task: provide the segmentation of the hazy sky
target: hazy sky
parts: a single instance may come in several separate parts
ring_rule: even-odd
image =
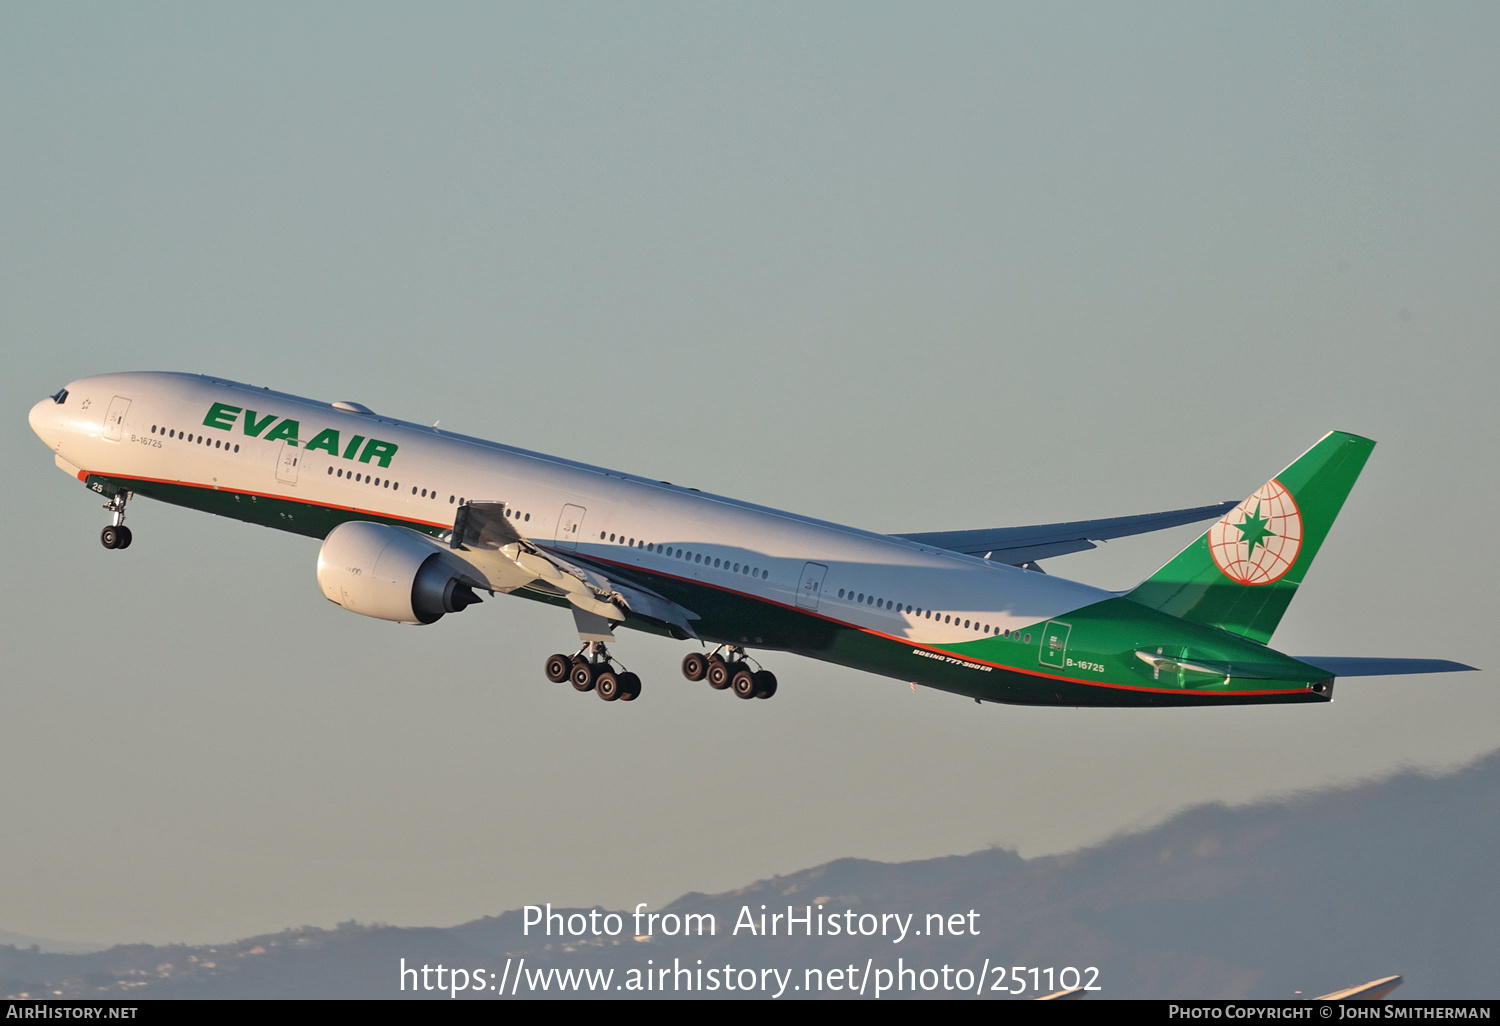
[[[624,707],[545,682],[543,658],[577,643],[566,612],[503,598],[425,629],[343,613],[318,593],[315,542],[138,499],[128,553],[101,549],[99,499],[59,472],[25,423],[28,406],[74,377],[129,368],[200,371],[324,398],[885,532],[984,527],[1129,514],[1245,496],[1331,427],[1367,434],[1381,443],[1272,644],[1292,653],[1432,656],[1500,666],[1494,593],[1500,365],[1500,9],[1493,5],[361,5],[4,5],[0,11],[0,393],[14,434],[0,456],[9,503],[0,549],[0,929],[82,941],[209,941],[348,918],[441,926],[533,902],[622,905],[732,887],[844,855],[896,860],[1010,845],[1027,855],[1068,849],[1204,800],[1240,801],[1420,766],[1455,766],[1500,745],[1496,673],[1341,682],[1331,706],[1209,710],[1052,710],[985,705],[781,654],[764,659],[782,681],[775,701],[744,703],[678,676],[683,643],[624,633],[614,651],[646,680],[642,700]],[[1114,588],[1142,579],[1194,535],[1188,528],[1049,562],[1048,570]]]

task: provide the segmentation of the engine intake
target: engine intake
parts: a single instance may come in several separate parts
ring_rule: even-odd
[[[319,550],[317,579],[326,598],[354,613],[397,622],[428,624],[481,600],[465,581],[467,566],[434,541],[412,530],[369,522],[348,522],[332,530]]]

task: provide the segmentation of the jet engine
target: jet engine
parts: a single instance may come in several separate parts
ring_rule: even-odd
[[[327,599],[354,613],[398,622],[428,624],[481,600],[466,581],[476,576],[466,564],[430,538],[408,529],[369,522],[348,522],[337,527],[327,536],[318,554],[317,579]]]

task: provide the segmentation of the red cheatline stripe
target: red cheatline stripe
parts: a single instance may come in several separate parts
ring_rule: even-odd
[[[171,485],[290,502],[315,508],[340,510],[442,529],[452,528],[450,523],[432,522],[364,508],[317,502],[292,496],[199,484],[187,481],[113,474],[98,474],[113,480],[136,481]],[[83,480],[93,473],[80,470],[79,481]]]
[[[846,622],[820,613],[711,583],[638,567],[601,557],[587,556],[586,558],[625,569],[648,573],[738,596],[781,608],[903,645],[970,662],[1025,675],[1094,687],[1177,695],[1190,694],[1226,696],[1292,694],[1303,693],[1306,688],[1207,692],[1145,687],[1086,680],[988,661]],[[317,508],[341,510],[443,529],[452,526],[441,522],[432,522],[356,507],[324,503],[283,495],[203,485],[186,481],[112,474],[99,474],[110,479],[164,484],[286,501]],[[84,481],[91,472],[79,471],[79,480]],[[533,543],[549,548],[532,538]]]
[[[810,610],[723,587],[706,581],[685,578],[655,570],[649,570],[602,557],[588,556],[591,560],[709,588],[778,607],[877,637],[908,647],[921,649],[945,656],[1025,675],[1096,687],[1166,694],[1202,694],[1217,696],[1296,694],[1306,692],[1306,688],[1202,692],[1119,684],[1075,678],[984,660],[847,622]]]

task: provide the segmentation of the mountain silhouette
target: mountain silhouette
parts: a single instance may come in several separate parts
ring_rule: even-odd
[[[1397,972],[1405,977],[1400,998],[1495,998],[1500,992],[1500,756],[1500,751],[1445,777],[1408,772],[1380,781],[1233,808],[1217,804],[1191,808],[1150,829],[1067,854],[1025,859],[1005,849],[895,864],[847,858],[721,894],[687,894],[654,913],[713,915],[713,936],[669,937],[658,926],[649,940],[635,940],[631,910],[619,910],[623,927],[614,937],[524,934],[522,909],[448,928],[406,928],[346,923],[332,929],[303,928],[222,945],[172,946],[127,945],[89,953],[60,953],[0,945],[0,995],[88,997],[449,997],[451,987],[428,990],[411,975],[402,991],[399,966],[483,969],[490,984],[525,965],[526,972],[613,968],[611,996],[630,970],[733,968],[793,970],[785,996],[803,996],[804,971],[854,967],[933,969],[980,971],[983,965],[1014,967],[1096,969],[1101,996],[1128,998],[1269,998],[1314,995]],[[855,924],[882,921],[885,936],[806,936],[802,923],[785,933],[787,907]],[[780,915],[776,936],[759,936],[762,910]],[[899,943],[889,914],[912,917]],[[1049,981],[1023,973],[1026,997]],[[726,992],[670,991],[664,996],[732,996]],[[939,986],[924,996],[958,996]],[[494,997],[488,988],[458,995]]]

